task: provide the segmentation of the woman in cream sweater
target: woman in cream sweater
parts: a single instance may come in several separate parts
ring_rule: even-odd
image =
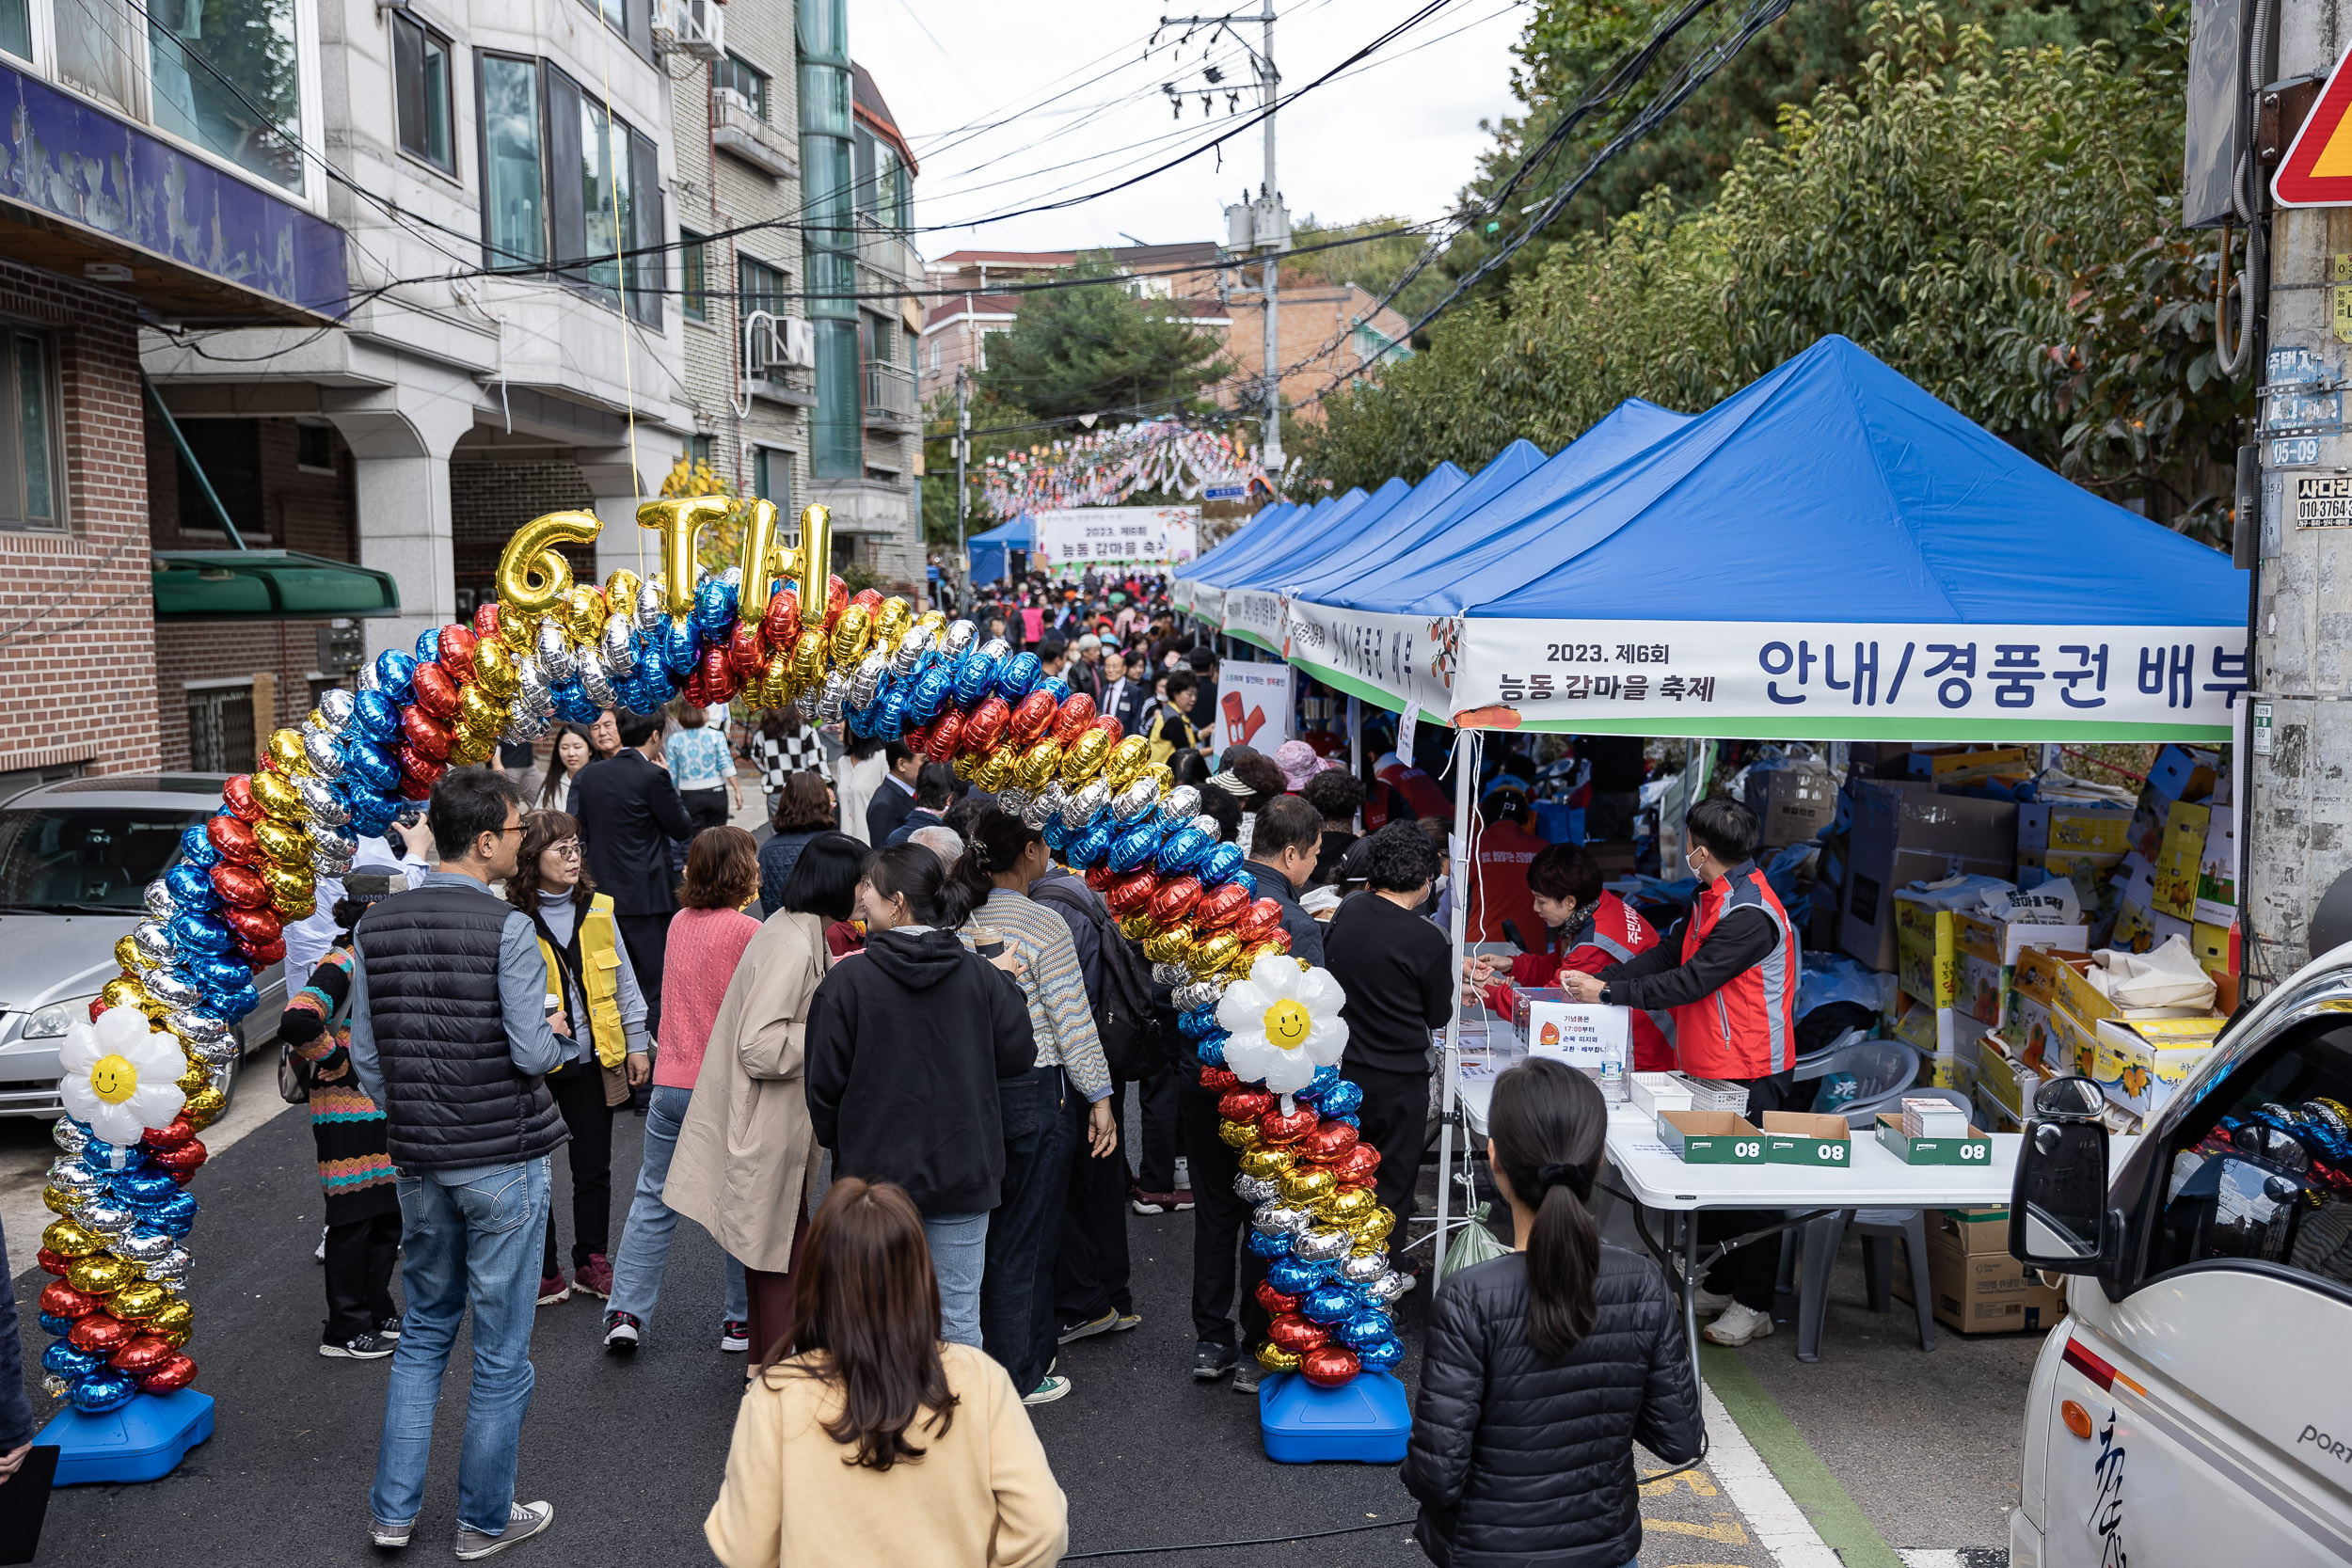
[[[1067,1547],[1067,1506],[1009,1375],[981,1351],[942,1341],[939,1301],[920,1214],[898,1186],[845,1177],[834,1183],[804,1236],[796,1304],[798,1354],[763,1368],[743,1394],[720,1496],[705,1524],[707,1541],[725,1568],[1052,1568]]]

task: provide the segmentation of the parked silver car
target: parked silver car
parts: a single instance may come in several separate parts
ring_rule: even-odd
[[[58,1117],[59,1043],[73,1022],[87,1020],[87,1005],[119,971],[112,950],[145,917],[144,889],[179,861],[181,833],[219,809],[226,774],[103,775],[36,786],[11,797],[0,810],[0,1116]],[[247,1048],[273,1037],[286,999],[282,964],[255,976],[262,1003],[238,1030]],[[235,1063],[215,1074],[225,1096],[233,1090]]]

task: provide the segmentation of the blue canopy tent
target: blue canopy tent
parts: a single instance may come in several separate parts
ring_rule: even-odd
[[[1266,506],[1242,523],[1236,531],[1181,568],[1171,583],[1171,601],[1178,609],[1194,610],[1192,588],[1195,576],[1202,567],[1214,563],[1282,525],[1285,520],[1305,510],[1305,503],[1285,501]]]
[[[1282,593],[1291,580],[1336,557],[1389,551],[1399,537],[1408,535],[1430,511],[1440,510],[1469,482],[1469,475],[1451,462],[1442,463],[1418,484],[1408,485],[1399,478],[1387,482],[1343,523],[1255,565],[1233,568],[1237,575],[1226,586],[1221,614],[1226,633],[1282,657]]]
[[[1362,489],[1352,489],[1338,498],[1328,497],[1257,526],[1229,541],[1213,561],[1204,556],[1188,569],[1183,581],[1184,601],[1194,615],[1213,628],[1221,628],[1224,583],[1253,562],[1276,558],[1337,527],[1371,499]]]
[[[1017,519],[967,538],[967,554],[971,580],[976,583],[1004,580],[1009,575],[1009,553],[1015,550],[1028,552],[1034,548],[1034,531],[1031,518],[1025,515]]]

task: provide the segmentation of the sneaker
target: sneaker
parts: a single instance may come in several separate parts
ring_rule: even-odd
[[[553,1506],[544,1500],[527,1504],[517,1502],[513,1505],[508,1527],[501,1534],[489,1535],[461,1525],[456,1537],[455,1553],[457,1560],[470,1561],[492,1555],[546,1531],[552,1525]]]
[[[1037,1405],[1053,1402],[1064,1397],[1070,1390],[1072,1380],[1063,1376],[1049,1374],[1023,1399],[1024,1405]]]
[[[1126,1332],[1138,1326],[1143,1320],[1140,1314],[1132,1310],[1128,1310],[1120,1314],[1116,1322],[1112,1326],[1115,1332]]]
[[[323,1265],[326,1261],[326,1240],[328,1228],[323,1226],[321,1238],[313,1255],[316,1261]]]
[[[612,1311],[605,1314],[604,1347],[608,1354],[626,1357],[631,1354],[639,1348],[642,1322],[628,1312]]]
[[[372,1519],[370,1536],[372,1544],[378,1548],[396,1549],[405,1547],[410,1541],[413,1525],[389,1525]]]
[[[1119,1325],[1119,1315],[1116,1309],[1107,1309],[1098,1317],[1063,1326],[1059,1331],[1058,1342],[1062,1344],[1112,1330]]]
[[[377,1338],[396,1342],[401,1337],[403,1319],[396,1315],[386,1318],[377,1329]]]
[[[322,1356],[331,1358],[377,1359],[392,1355],[395,1346],[374,1334],[364,1333],[339,1343],[322,1343],[318,1352]]]
[[[1166,1196],[1170,1208],[1177,1212],[1189,1212],[1195,1208],[1194,1194],[1187,1188],[1181,1188]]]
[[[1263,1371],[1261,1364],[1252,1356],[1243,1356],[1236,1365],[1232,1381],[1232,1388],[1235,1393],[1245,1395],[1254,1395],[1258,1392]]]
[[[1163,1195],[1149,1194],[1137,1189],[1132,1194],[1130,1201],[1133,1212],[1140,1215],[1157,1215],[1166,1212],[1168,1206]]]
[[[723,1320],[719,1346],[723,1352],[737,1354],[746,1354],[750,1347],[750,1325],[746,1320]]]
[[[1240,1357],[1235,1347],[1210,1341],[1198,1341],[1192,1373],[1197,1380],[1209,1381],[1225,1376],[1233,1370]]]
[[[1760,1312],[1736,1302],[1703,1332],[1709,1342],[1729,1347],[1742,1346],[1754,1339],[1768,1337],[1773,1332],[1773,1323],[1769,1312]]]
[[[543,1277],[537,1298],[537,1304],[541,1308],[562,1304],[570,1298],[571,1287],[560,1271]]]
[[[609,1300],[613,1288],[613,1275],[606,1255],[593,1252],[586,1261],[576,1266],[573,1282],[575,1290],[602,1300]]]
[[[1711,1291],[1702,1287],[1693,1290],[1692,1299],[1696,1315],[1703,1317],[1718,1316],[1728,1310],[1734,1304],[1734,1298],[1730,1293]]]

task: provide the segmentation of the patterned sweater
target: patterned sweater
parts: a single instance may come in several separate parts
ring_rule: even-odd
[[[327,1225],[345,1224],[398,1210],[395,1174],[388,1153],[388,1125],[384,1114],[359,1085],[349,1061],[347,1008],[353,960],[348,940],[329,951],[312,972],[307,984],[290,999],[280,1022],[280,1036],[310,1067],[312,1084],[309,1100],[320,1179],[326,1196]]]
[[[1107,1097],[1111,1082],[1085,988],[1084,974],[1067,924],[1052,910],[1009,889],[995,888],[958,934],[967,947],[975,945],[974,927],[982,924],[995,928],[1026,967],[1020,979],[1036,1040],[1038,1067],[1058,1066],[1089,1103]]]

